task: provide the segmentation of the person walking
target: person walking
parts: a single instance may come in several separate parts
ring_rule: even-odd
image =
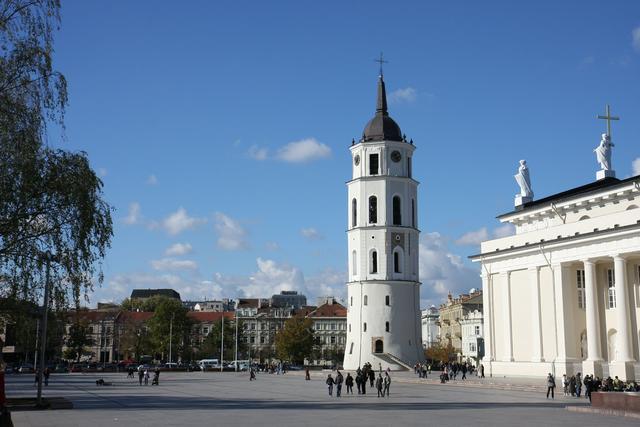
[[[375,372],[370,368],[369,367],[368,372],[370,383],[370,387],[374,388],[374,382],[376,377],[375,376]]]
[[[341,393],[343,381],[343,376],[340,372],[338,369],[335,381],[336,387],[336,397],[341,397]]]
[[[391,379],[389,374],[388,371],[385,375],[384,382],[384,388],[383,395],[387,397],[389,397],[390,387]]]
[[[379,374],[378,378],[376,379],[376,383],[375,383],[378,394],[378,397],[384,397],[383,384],[382,374]]]
[[[144,380],[145,386],[147,386],[149,382],[150,374],[149,375],[149,370],[147,367],[144,371]]]
[[[138,370],[139,385],[142,386],[144,375],[144,370],[140,367]]]
[[[467,365],[465,364],[463,364],[461,368],[462,374],[462,375],[461,379],[464,380],[466,379],[467,369]]]
[[[44,370],[43,374],[44,380],[44,385],[48,387],[49,379],[51,372],[49,367],[46,367]]]
[[[308,381],[310,380],[310,372],[308,366],[305,370],[305,380]]]
[[[345,381],[346,390],[347,394],[353,394],[353,389],[352,391],[353,383],[354,381],[352,376],[348,373],[346,378]]]
[[[581,397],[582,387],[582,377],[580,372],[579,371],[576,375],[576,397]]]
[[[335,383],[334,379],[332,378],[331,374],[328,374],[328,376],[326,382],[328,389],[329,396],[332,396],[333,392],[333,387]]]
[[[549,393],[551,393],[551,398],[554,399],[554,390],[556,386],[555,380],[552,374],[550,372],[547,377],[547,394],[546,396],[548,400],[549,396]]]
[[[480,364],[480,378],[485,378],[484,369],[484,365],[482,364]]]
[[[154,377],[152,381],[152,385],[156,385],[159,386],[159,382],[160,370],[157,366],[154,372]]]
[[[250,381],[256,380],[256,375],[254,367],[252,366],[249,371],[250,375]]]

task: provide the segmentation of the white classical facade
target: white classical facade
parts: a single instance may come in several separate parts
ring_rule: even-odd
[[[478,356],[483,346],[483,312],[479,310],[469,311],[460,321],[462,340],[462,357],[463,361],[478,362],[476,365],[480,364],[479,363]]]
[[[485,368],[494,375],[514,375],[543,376],[550,372],[560,375],[576,373],[617,376],[624,380],[640,378],[639,326],[640,306],[640,176],[621,180],[599,173],[595,182],[542,199],[517,206],[515,211],[497,217],[501,222],[514,224],[516,235],[483,242],[480,254],[470,258],[481,263],[485,322]]]
[[[408,366],[412,367],[422,355],[419,300],[418,264],[417,183],[412,177],[412,158],[415,148],[412,142],[407,142],[399,127],[388,114],[384,82],[381,75],[378,82],[377,110],[374,117],[367,125],[360,141],[351,143],[352,178],[348,183],[348,261],[347,340],[345,352],[344,369],[353,370],[367,362],[378,368],[380,363],[383,368],[398,369]]]
[[[440,328],[438,324],[439,316],[439,310],[434,304],[432,306],[422,311],[422,345],[424,350],[428,349],[439,342]]]

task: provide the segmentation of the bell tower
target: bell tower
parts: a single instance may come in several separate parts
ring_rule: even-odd
[[[408,142],[397,124],[388,114],[385,84],[381,71],[378,79],[376,113],[365,127],[361,140],[353,142],[350,148],[352,159],[352,178],[348,183],[348,257],[347,339],[345,351],[344,369],[353,370],[369,361],[376,370],[380,364],[393,370],[412,368],[416,361],[423,359],[420,328],[419,242],[417,192],[418,182],[412,178],[412,163],[415,147],[412,140]]]

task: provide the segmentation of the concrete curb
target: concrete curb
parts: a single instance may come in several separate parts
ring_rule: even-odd
[[[566,409],[571,412],[584,413],[605,415],[614,416],[619,416],[631,418],[638,419],[640,420],[640,413],[636,412],[611,409],[607,409],[595,408],[588,406],[567,406]]]

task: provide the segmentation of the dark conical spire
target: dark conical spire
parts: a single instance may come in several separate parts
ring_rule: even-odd
[[[376,114],[382,114],[386,116],[388,115],[387,106],[387,102],[385,85],[382,74],[380,74],[378,82]]]

